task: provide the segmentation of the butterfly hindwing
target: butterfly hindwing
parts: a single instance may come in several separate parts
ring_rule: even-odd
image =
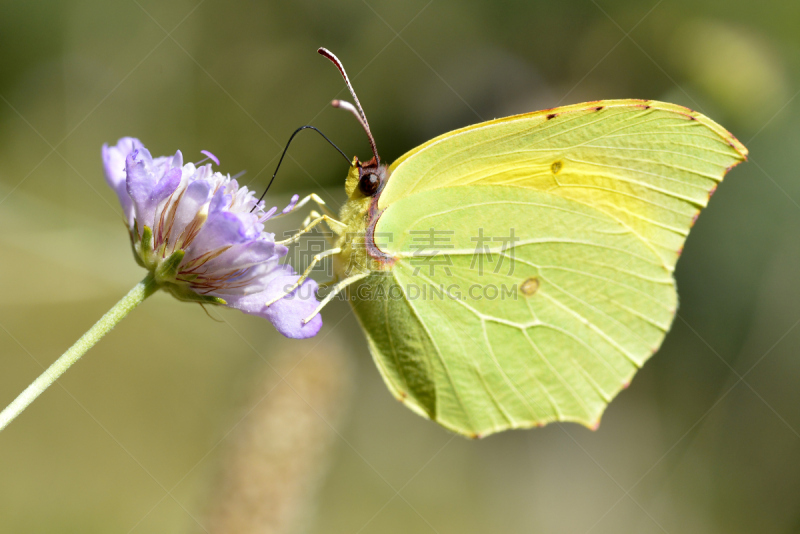
[[[355,309],[362,321],[370,321],[371,345],[380,369],[392,369],[394,395],[420,407],[422,412],[451,429],[467,435],[484,435],[507,428],[527,427],[555,420],[577,421],[589,426],[595,423],[607,404],[661,342],[674,314],[676,298],[672,277],[659,258],[637,235],[603,212],[567,199],[536,191],[494,186],[464,186],[454,195],[447,188],[428,192],[424,204],[412,195],[392,206],[393,216],[379,221],[376,233],[394,238],[383,247],[397,258],[390,273],[381,276],[397,287],[374,294],[363,290]],[[413,371],[404,363],[408,343],[426,350],[415,352],[420,362]]]

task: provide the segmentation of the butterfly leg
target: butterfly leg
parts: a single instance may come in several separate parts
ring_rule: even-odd
[[[356,275],[349,277],[334,285],[330,291],[320,303],[313,313],[306,318],[302,320],[302,324],[306,324],[314,318],[324,307],[328,303],[345,288],[353,283],[370,275],[370,272],[363,272]]]
[[[313,193],[301,199],[293,206],[289,209],[285,211],[277,213],[271,216],[270,219],[276,219],[293,213],[305,205],[310,201],[314,201],[323,213],[332,219],[335,219],[335,214],[329,209],[324,201],[316,194]]]
[[[322,212],[327,215],[331,218],[335,218],[335,214],[329,209],[324,201],[316,194],[313,193],[300,200],[295,205],[291,210],[284,214],[279,214],[273,217],[274,218],[288,214],[293,212],[297,210],[302,207],[310,201],[314,201]]]
[[[302,223],[304,227],[308,225],[313,221],[318,218],[321,218],[322,216],[320,213],[314,210],[311,210],[308,216],[304,219]]]
[[[337,220],[331,219],[330,221],[326,220],[325,221],[332,233],[325,236],[329,243],[329,244],[333,245],[344,230],[346,226]],[[303,225],[306,226],[316,219],[324,216],[313,210],[309,214],[307,218],[303,221]],[[340,226],[336,224],[338,222]]]
[[[346,225],[338,220],[327,215],[321,214],[313,209],[303,222],[304,226],[309,224],[315,220],[321,218],[325,220],[326,223],[338,236],[345,227],[346,229]]]
[[[318,284],[319,288],[326,288],[333,285],[337,283],[338,279],[339,278],[334,278],[325,282],[322,282]]]
[[[311,231],[317,225],[324,221],[331,229],[335,233],[339,234],[346,228],[345,224],[333,218],[326,215],[322,215],[312,211],[311,215],[304,222],[305,227],[296,234],[285,240],[276,242],[277,244],[286,245],[290,244],[299,240],[301,236]],[[316,216],[311,222],[310,218]]]
[[[317,195],[312,193],[308,197],[315,202],[321,211],[326,215],[333,219],[337,216],[329,209],[324,201]]]
[[[306,270],[290,288],[286,289],[284,293],[274,298],[266,303],[265,306],[268,307],[282,298],[290,294],[307,280],[312,270],[319,261],[328,256],[338,254],[342,250],[339,248],[332,248],[315,255]]]

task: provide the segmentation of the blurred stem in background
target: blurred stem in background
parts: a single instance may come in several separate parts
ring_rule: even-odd
[[[353,367],[349,359],[339,348],[343,345],[329,338],[324,344],[320,343],[304,358],[289,357],[297,353],[284,345],[283,353],[270,357],[271,369],[281,376],[276,386],[273,372],[262,372],[249,395],[249,406],[253,406],[233,433],[230,447],[223,457],[220,476],[212,492],[209,513],[208,532],[212,534],[289,534],[307,530],[313,517],[317,495],[330,461],[338,425],[349,404],[352,382]]]
[[[153,294],[159,287],[151,273],[140,282],[124,297],[118,302],[98,321],[69,349],[52,364],[11,403],[0,414],[0,432],[6,427],[42,393],[76,362],[123,318],[149,296]]]

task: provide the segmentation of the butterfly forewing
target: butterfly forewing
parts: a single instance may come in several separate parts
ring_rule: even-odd
[[[601,101],[491,121],[443,135],[404,156],[393,165],[393,174],[380,199],[380,207],[384,208],[402,198],[434,189],[480,184],[492,184],[535,189],[572,199],[604,211],[633,230],[652,245],[670,267],[674,267],[692,223],[728,169],[745,159],[746,149],[730,134],[708,118],[679,106],[649,101]]]

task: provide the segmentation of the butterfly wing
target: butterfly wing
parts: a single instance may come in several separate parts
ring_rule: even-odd
[[[605,407],[661,343],[672,321],[678,301],[672,271],[691,224],[726,171],[747,156],[743,146],[714,122],[683,108],[654,102],[607,101],[546,111],[484,123],[436,138],[398,160],[378,203],[382,211],[374,232],[380,249],[396,258],[390,271],[367,278],[354,291],[356,313],[364,326],[374,358],[392,393],[414,410],[459,433],[473,436],[560,420],[595,426]]]
[[[392,167],[392,176],[380,198],[379,208],[385,208],[403,197],[429,190],[473,184],[514,186],[539,190],[572,199],[605,212],[629,227],[663,256],[668,267],[674,267],[690,227],[727,171],[746,158],[747,150],[735,137],[710,119],[680,106],[652,101],[617,100],[593,102],[500,119],[457,130],[434,139],[403,156]]]

